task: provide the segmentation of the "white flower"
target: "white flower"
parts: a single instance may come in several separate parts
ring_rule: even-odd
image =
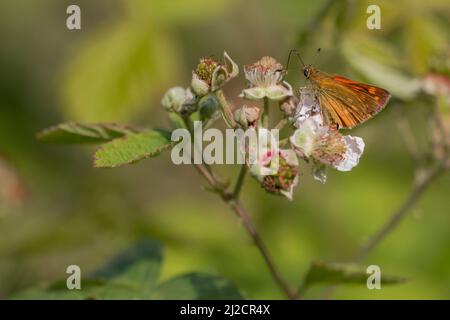
[[[316,161],[334,168],[340,171],[349,171],[358,164],[360,157],[364,150],[364,142],[361,137],[343,136],[336,128],[325,126],[323,124],[321,116],[318,114],[308,118],[302,122],[298,123],[299,127],[290,138],[291,143],[298,156],[307,159],[311,158]]]
[[[269,150],[259,158],[257,162],[250,167],[250,172],[260,182],[262,187],[268,192],[274,194],[279,194],[285,196],[291,201],[293,198],[293,191],[298,182],[298,160],[294,151],[290,149],[280,150],[275,154],[273,150]]]
[[[240,96],[247,99],[254,100],[259,100],[264,98],[268,98],[272,100],[279,101],[283,100],[288,97],[293,95],[292,88],[287,82],[283,81],[284,72],[283,70],[283,66],[271,57],[265,56],[255,63],[244,66],[244,70],[245,76],[250,85],[248,89],[243,90]]]

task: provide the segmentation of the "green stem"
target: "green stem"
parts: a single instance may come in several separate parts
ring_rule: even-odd
[[[280,120],[274,128],[275,129],[282,130],[289,121],[288,119],[284,118]]]
[[[230,106],[228,102],[225,97],[225,96],[222,90],[217,90],[215,93],[217,99],[221,108],[223,118],[225,122],[229,128],[236,128],[237,126]]]
[[[388,220],[360,249],[352,261],[360,262],[380,243],[395,229],[428,188],[435,179],[440,176],[440,174],[444,172],[445,168],[442,164],[439,164],[428,170],[422,175],[418,176],[409,195],[405,200],[398,210],[393,213]]]
[[[289,299],[294,300],[298,298],[294,290],[285,282],[277,268],[265,244],[257,231],[256,227],[238,199],[235,199],[233,194],[229,192],[222,186],[218,185],[214,175],[209,172],[201,165],[195,165],[198,171],[218,193],[225,203],[227,203],[236,215],[242,222],[245,229],[253,241],[253,242],[260,253],[269,270],[272,277],[278,286],[285,294]],[[245,175],[242,170],[236,186],[240,189],[242,185]]]
[[[264,103],[263,120],[263,127],[268,128],[269,124],[269,100],[266,96],[264,99]]]
[[[243,185],[247,171],[247,165],[245,164],[243,164],[240,169],[239,175],[233,193],[233,199],[236,200],[239,198],[239,195]]]

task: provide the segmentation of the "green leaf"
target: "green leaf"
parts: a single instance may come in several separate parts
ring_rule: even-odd
[[[191,273],[174,278],[163,283],[157,288],[153,298],[156,299],[167,299],[182,300],[191,299],[208,300],[233,299],[243,299],[242,295],[232,283],[222,277],[200,273]]]
[[[218,276],[199,273],[192,273],[176,277],[159,284],[163,255],[163,248],[158,241],[145,239],[116,256],[104,266],[94,272],[86,279],[81,279],[81,290],[68,290],[65,281],[59,281],[51,285],[41,285],[18,293],[10,298],[16,299],[107,299],[242,299],[242,295],[232,283]]]
[[[122,137],[128,134],[138,132],[138,130],[126,125],[110,124],[106,123],[92,124],[84,124],[71,122],[57,125],[43,130],[36,135],[38,139],[45,142],[71,144],[87,144],[102,143],[110,141],[114,139]]]
[[[329,284],[359,284],[366,285],[369,275],[366,271],[365,267],[359,265],[347,263],[327,263],[318,261],[311,264],[310,268],[305,277],[301,291],[313,285],[322,283]],[[407,278],[381,274],[381,284],[392,284],[401,283],[407,280]]]
[[[149,27],[144,28],[130,17],[125,17],[121,23],[100,28],[88,36],[81,46],[78,46],[71,61],[65,68],[62,85],[64,111],[67,117],[79,121],[93,121],[101,119],[105,121],[127,121],[149,110],[149,102],[176,78],[179,64],[178,53],[175,40],[160,28]]]
[[[72,290],[67,289],[66,281],[58,281],[52,284],[42,284],[20,292],[12,296],[11,299],[30,300],[75,300],[94,299],[98,297],[97,291],[104,285],[103,281],[96,279],[82,279],[80,291],[76,289]]]
[[[123,138],[114,140],[102,146],[95,154],[95,167],[116,167],[136,162],[145,158],[157,156],[164,150],[170,148],[173,144],[166,133],[159,131],[149,130],[144,132],[135,134],[130,134]]]
[[[156,283],[159,277],[163,256],[163,250],[161,245],[158,241],[150,240],[143,240],[124,252],[118,255],[103,267],[92,274],[92,278],[101,279],[114,279],[116,283],[120,283],[126,285],[133,286],[138,289],[151,289]]]

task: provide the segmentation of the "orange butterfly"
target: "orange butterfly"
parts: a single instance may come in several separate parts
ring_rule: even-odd
[[[341,128],[352,128],[362,123],[371,118],[383,109],[389,101],[391,95],[387,90],[374,86],[362,83],[337,75],[331,75],[309,66],[305,66],[303,70],[305,77],[310,80],[315,94],[321,107],[322,113],[326,123],[336,124]]]
[[[291,53],[296,53],[300,61],[303,65],[303,72],[305,76],[311,83],[315,95],[320,105],[323,118],[326,123],[338,125],[338,128],[352,128],[362,123],[371,118],[383,109],[388,102],[391,96],[387,90],[375,86],[362,83],[337,75],[328,74],[317,69],[309,65],[305,65],[303,61],[296,50],[292,50],[289,54],[287,66],[289,63]]]

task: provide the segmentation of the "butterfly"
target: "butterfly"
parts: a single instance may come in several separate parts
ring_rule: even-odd
[[[305,65],[297,51],[294,49],[289,52],[287,65],[288,67],[292,52],[295,53],[302,64],[304,76],[310,81],[314,94],[320,105],[322,116],[325,122],[338,128],[351,129],[371,118],[381,111],[387,104],[391,96],[389,92],[382,88],[349,79],[342,76],[329,74],[319,70],[309,65]]]
[[[322,115],[326,123],[335,124],[340,128],[353,128],[371,118],[381,111],[387,104],[391,96],[389,92],[382,88],[366,84],[349,79],[342,76],[328,74],[308,65],[303,68],[304,75],[311,83],[315,95],[321,108]]]

